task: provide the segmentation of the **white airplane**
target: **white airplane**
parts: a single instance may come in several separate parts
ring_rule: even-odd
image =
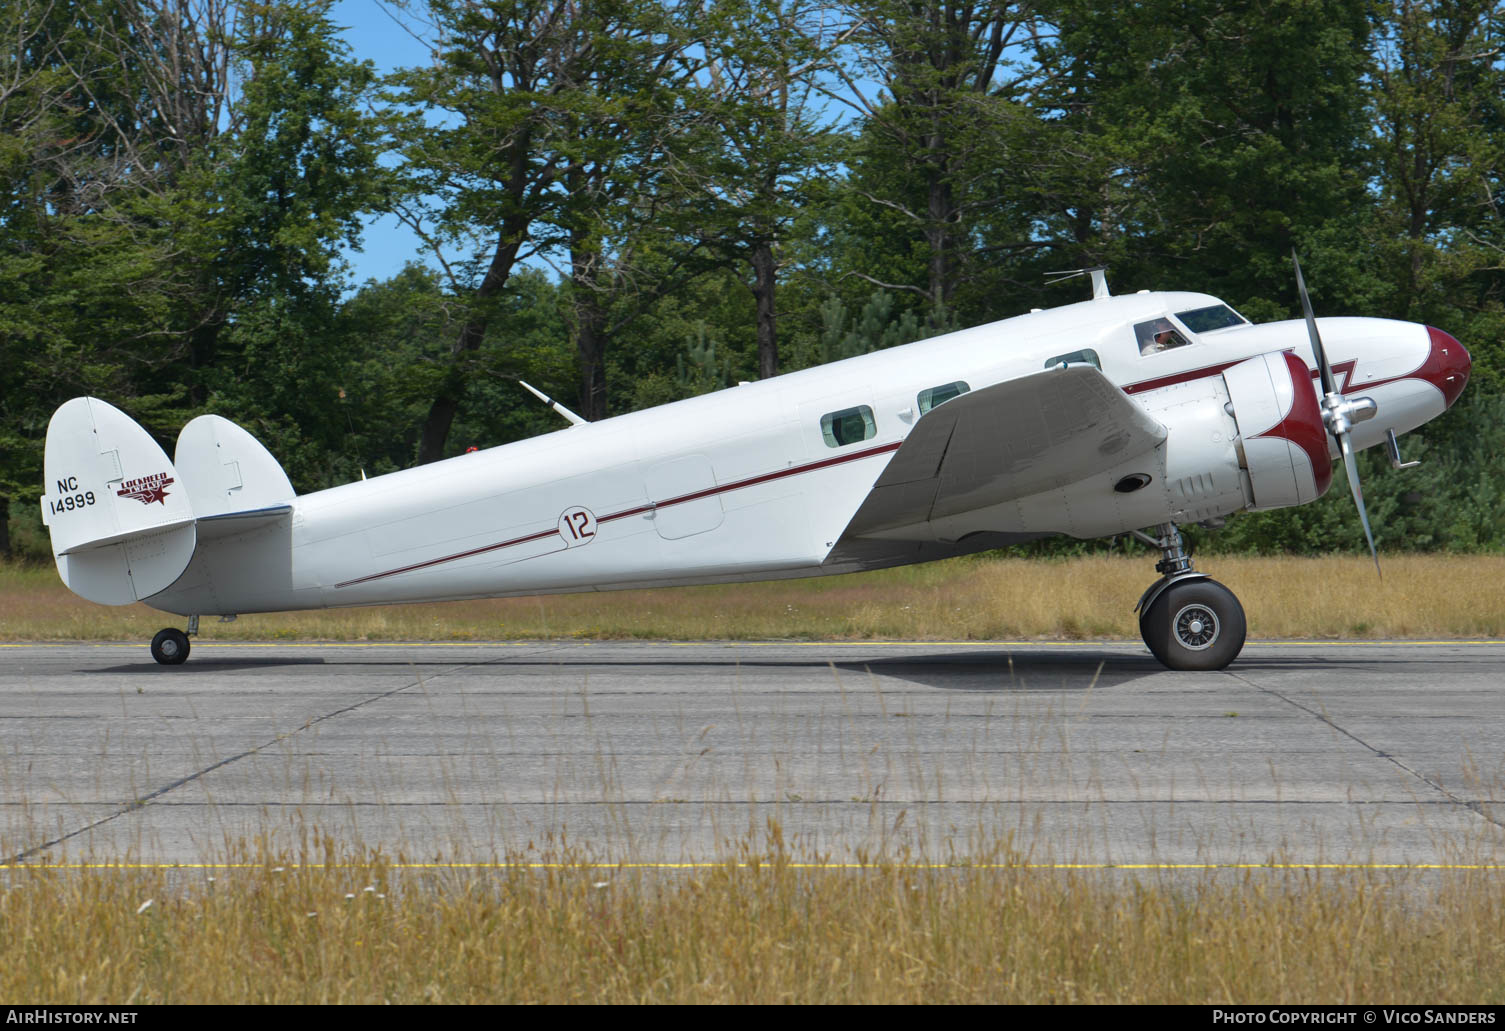
[[[1459,397],[1472,367],[1468,351],[1449,334],[1424,325],[1371,318],[1314,318],[1296,267],[1306,318],[1254,326],[1214,296],[1177,291],[1110,296],[1101,270],[1093,270],[1094,298],[589,424],[544,398],[573,423],[557,432],[298,497],[276,459],[246,431],[217,415],[198,416],[182,430],[173,462],[138,424],[102,400],[80,396],[59,407],[48,428],[42,508],[61,578],[75,593],[101,604],[144,603],[188,618],[188,629],[164,628],[151,643],[158,663],[182,664],[200,616],[818,576],[940,559],[1060,534],[1086,539],[1130,533],[1160,550],[1159,574],[1137,604],[1144,643],[1173,670],[1221,669],[1238,657],[1247,631],[1242,607],[1231,591],[1194,569],[1176,525],[1314,501],[1326,491],[1341,456],[1373,550],[1352,452],[1387,442],[1394,466],[1402,467],[1396,437],[1440,415]]]

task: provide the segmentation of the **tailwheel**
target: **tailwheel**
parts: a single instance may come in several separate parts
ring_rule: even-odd
[[[1141,613],[1140,628],[1144,642],[1159,661],[1172,670],[1219,670],[1230,664],[1240,653],[1246,638],[1246,622],[1243,609],[1235,595],[1220,583],[1203,577],[1169,583]]]
[[[153,657],[160,665],[176,665],[184,663],[189,655],[190,645],[188,635],[175,628],[164,628],[157,633],[151,643],[151,652]]]

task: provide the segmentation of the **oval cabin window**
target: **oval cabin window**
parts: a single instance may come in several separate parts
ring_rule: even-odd
[[[872,410],[869,406],[863,405],[826,414],[821,419],[822,434],[827,445],[833,448],[844,446],[872,438],[876,435],[876,424]]]

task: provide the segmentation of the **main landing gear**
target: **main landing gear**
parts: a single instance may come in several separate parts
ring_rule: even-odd
[[[1135,530],[1134,536],[1161,551],[1163,556],[1156,568],[1163,576],[1144,593],[1136,607],[1140,614],[1140,630],[1144,642],[1159,661],[1172,670],[1218,670],[1227,666],[1239,655],[1246,638],[1245,614],[1236,596],[1223,585],[1194,570],[1180,532],[1174,523],[1160,524],[1158,538]]]
[[[161,665],[178,665],[184,663],[188,657],[190,649],[189,637],[198,634],[199,616],[188,616],[188,627],[186,633],[175,628],[164,628],[155,635],[151,643],[151,651],[153,658]]]

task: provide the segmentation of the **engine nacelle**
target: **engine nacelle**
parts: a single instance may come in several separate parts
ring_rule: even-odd
[[[1272,352],[1243,361],[1222,372],[1238,429],[1237,448],[1240,466],[1247,474],[1251,510],[1263,510],[1302,504],[1320,498],[1331,484],[1333,474],[1326,429],[1310,371],[1303,360],[1288,352]]]
[[[1327,433],[1309,369],[1300,358],[1290,352],[1271,352],[1233,364],[1219,376],[1204,376],[1165,386],[1141,397],[1150,413],[1167,427],[1162,492],[1154,497],[1155,510],[1129,510],[1134,502],[1150,503],[1151,492],[1136,492],[1116,502],[1121,524],[1156,522],[1167,517],[1180,524],[1218,518],[1240,510],[1264,510],[1301,504],[1319,498],[1330,486],[1333,474]],[[1072,531],[1085,536],[1082,525]]]
[[[1246,476],[1240,466],[1236,444],[1237,426],[1231,412],[1230,398],[1222,378],[1215,376],[1205,376],[1158,389],[1147,401],[1150,413],[1167,427],[1162,490],[1157,501],[1158,511],[1141,513],[1141,519],[1149,523],[1159,523],[1168,517],[1179,524],[1219,518],[1248,507],[1251,495]]]

